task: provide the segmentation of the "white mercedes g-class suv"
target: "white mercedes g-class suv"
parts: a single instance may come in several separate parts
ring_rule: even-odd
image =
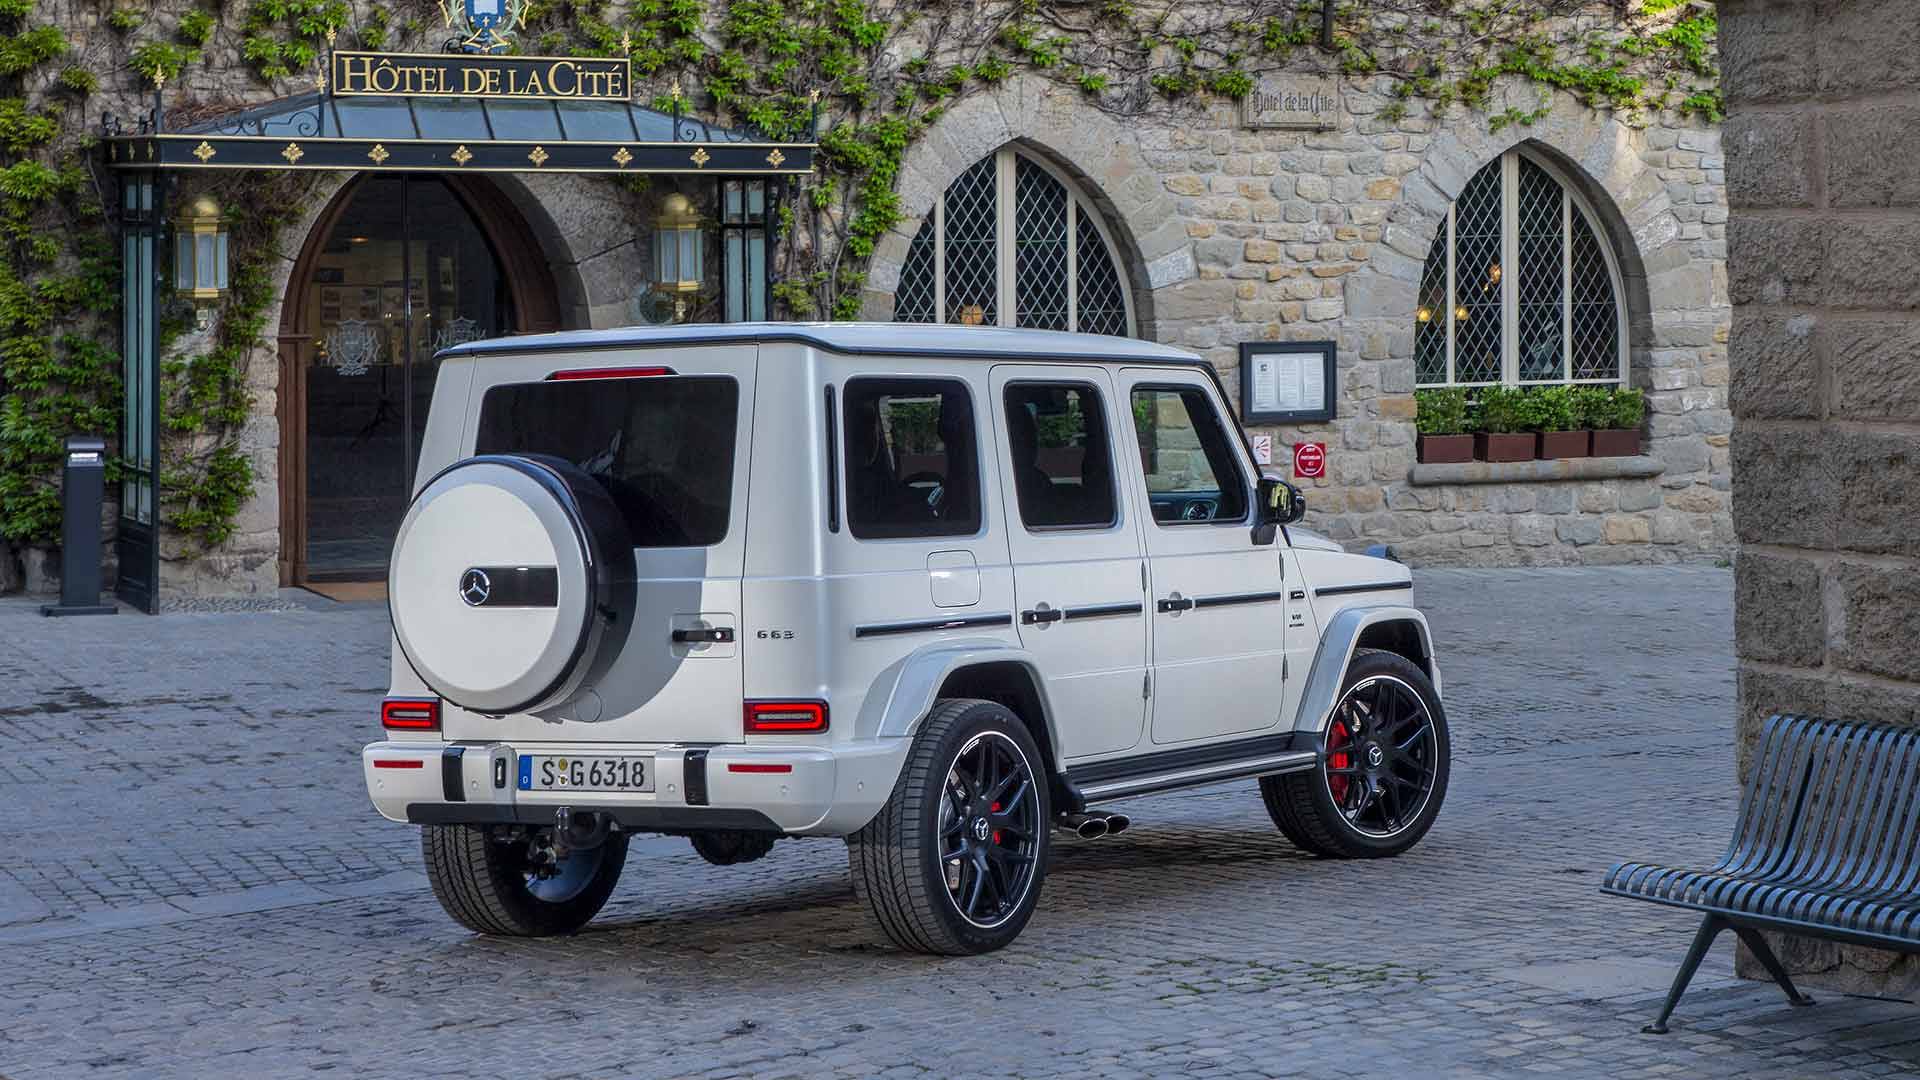
[[[421,825],[430,884],[452,918],[483,934],[536,935],[576,931],[600,910],[620,877],[631,832],[682,834],[716,864],[760,858],[780,836],[845,837],[855,889],[889,939],[904,949],[966,955],[1007,945],[1034,913],[1055,827],[1092,837],[1128,826],[1109,804],[1132,796],[1255,777],[1275,825],[1297,846],[1324,857],[1384,857],[1410,848],[1432,824],[1448,786],[1449,744],[1433,647],[1406,568],[1291,529],[1304,507],[1291,485],[1259,473],[1212,367],[1191,354],[1143,341],[1051,332],[939,326],[766,324],[631,329],[506,338],[458,346],[442,354],[413,497],[390,559],[391,692],[381,706],[386,739],[363,750],[364,780],[381,815]]]

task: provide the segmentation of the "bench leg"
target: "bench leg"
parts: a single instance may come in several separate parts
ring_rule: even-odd
[[[1677,973],[1662,1010],[1654,1022],[1642,1028],[1644,1034],[1668,1034],[1667,1022],[1682,997],[1697,969],[1720,932],[1728,928],[1728,924],[1718,916],[1708,915],[1704,919]]]
[[[1785,969],[1760,932],[1752,928],[1735,926],[1734,930],[1741,940],[1761,963],[1784,992],[1791,1005],[1802,1007],[1814,1005],[1814,1000],[1798,991]]]

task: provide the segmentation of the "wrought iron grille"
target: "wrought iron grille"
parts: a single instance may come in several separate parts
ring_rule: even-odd
[[[1076,208],[1076,255],[1078,283],[1077,307],[1079,332],[1122,336],[1129,335],[1128,316],[1123,288],[1112,257],[1094,222],[1083,208]]]
[[[1455,323],[1455,381],[1463,383],[1497,382],[1502,379],[1503,363],[1501,264],[1502,176],[1497,167],[1482,170],[1468,184],[1455,205],[1454,303],[1451,315]]]
[[[932,209],[909,246],[895,291],[895,321],[965,323],[1028,327],[1126,336],[1133,331],[1128,291],[1111,246],[1090,204],[1051,168],[1008,147],[980,160],[956,178]]]
[[[976,163],[960,175],[946,191],[944,217],[945,321],[951,323],[973,323],[991,325],[999,323],[998,228],[998,197],[994,159],[990,156]]]
[[[1015,200],[1015,322],[1017,326],[1067,331],[1070,322],[1069,295],[1068,236],[1070,197],[1063,185],[1027,158],[1016,156]]]
[[[1618,275],[1587,206],[1548,165],[1515,149],[1485,166],[1464,187],[1428,253],[1418,296],[1414,347],[1416,383],[1424,385],[1578,381],[1618,382],[1625,373]]]

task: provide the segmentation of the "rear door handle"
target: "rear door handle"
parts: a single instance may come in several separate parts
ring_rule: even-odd
[[[1065,618],[1065,610],[1056,608],[1025,610],[1021,612],[1021,622],[1026,625],[1045,624],[1060,621]]]
[[[1177,594],[1157,601],[1157,610],[1161,613],[1168,613],[1192,610],[1196,605],[1194,599],[1181,597]]]
[[[725,644],[735,642],[735,630],[729,627],[678,629],[672,630],[672,641],[676,644]]]

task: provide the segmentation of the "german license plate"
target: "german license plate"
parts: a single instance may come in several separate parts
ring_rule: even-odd
[[[524,791],[590,791],[651,792],[655,790],[654,759],[651,755],[602,756],[545,755],[522,755],[519,759],[518,789]]]

